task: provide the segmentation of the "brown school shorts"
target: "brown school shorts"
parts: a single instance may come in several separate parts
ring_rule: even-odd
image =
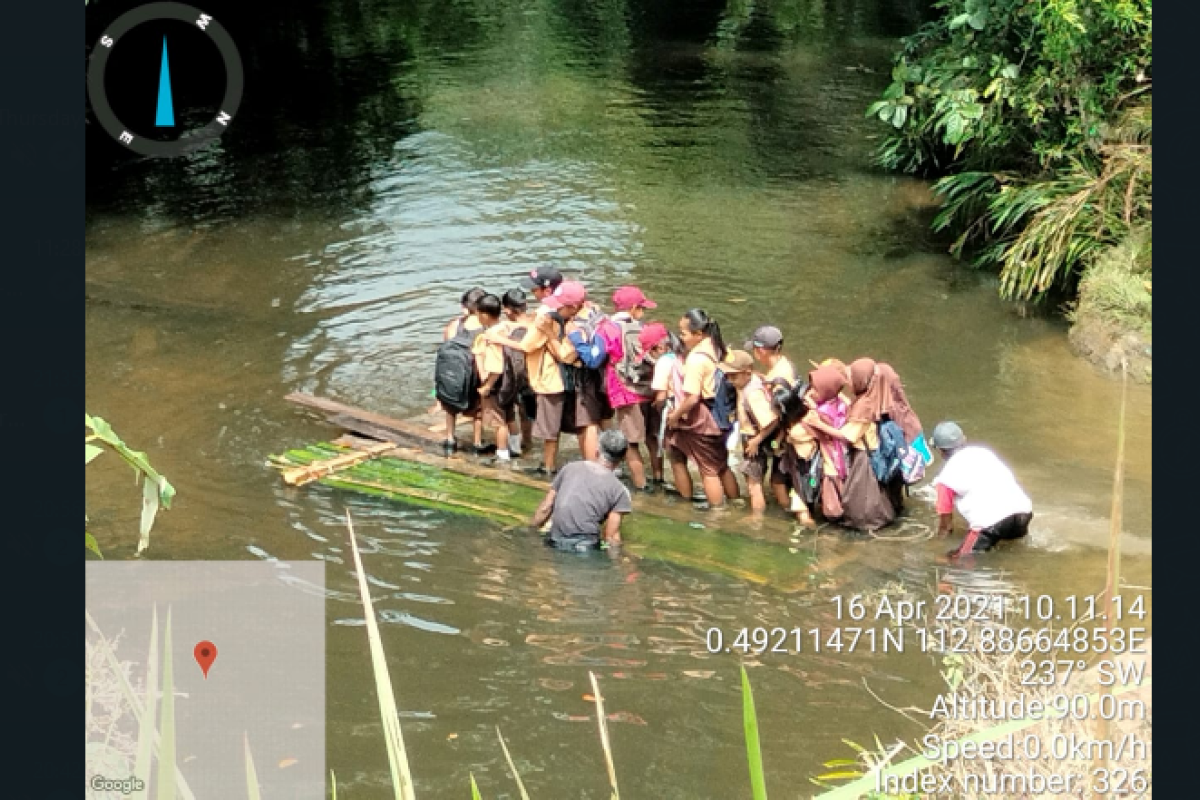
[[[593,425],[599,425],[604,421],[613,417],[613,411],[607,402],[607,398],[600,390],[599,384],[593,380],[588,380],[581,383],[575,392],[567,394],[569,398],[572,393],[574,398],[573,413],[568,413],[564,422],[563,431],[572,432]]]
[[[674,430],[667,435],[672,459],[685,459],[693,461],[702,477],[718,477],[728,468],[728,452],[726,444],[727,437],[723,435],[704,435],[685,430]]]
[[[566,395],[562,393],[554,394],[537,394],[536,399],[536,413],[531,432],[533,437],[540,440],[557,440],[562,430],[563,415]]]
[[[616,409],[615,414],[618,429],[625,437],[628,443],[632,445],[645,443],[647,435],[647,429],[644,411],[646,404],[634,404]]]
[[[498,400],[493,394],[481,399],[481,408],[482,422],[485,427],[497,427],[506,426],[515,419],[515,410],[513,405],[503,409],[499,406]]]
[[[743,459],[740,468],[740,472],[746,477],[748,482],[761,483],[766,473],[768,462],[768,456],[765,448],[760,447],[755,457],[749,457],[743,454]]]
[[[460,417],[473,419],[480,413],[479,398],[476,398],[473,405],[465,411],[457,411],[447,407],[439,401],[439,406],[444,413],[452,413]]]

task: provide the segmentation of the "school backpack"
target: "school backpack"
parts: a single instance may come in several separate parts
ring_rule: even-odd
[[[736,388],[728,381],[724,372],[717,368],[714,373],[714,398],[704,401],[709,408],[722,434],[727,434],[732,430],[737,418],[737,395]],[[716,359],[709,357],[716,365]]]
[[[472,350],[476,337],[481,333],[482,329],[467,330],[460,320],[455,335],[443,342],[437,350],[435,361],[435,397],[447,410],[459,413],[465,412],[477,403],[479,382]]]
[[[878,423],[879,447],[870,452],[871,467],[876,479],[881,483],[890,483],[902,470],[902,464],[910,450],[901,427],[889,419]]]
[[[910,485],[918,482],[923,479],[927,466],[932,463],[933,457],[926,444],[922,431],[909,444],[907,453],[901,459],[901,470],[905,483]]]
[[[593,309],[586,318],[575,318],[577,330],[569,336],[584,368],[596,370],[602,369],[608,359],[610,352],[619,356],[621,352],[621,329],[611,318],[599,311]]]
[[[501,409],[507,408],[530,390],[524,353],[512,347],[503,346],[504,369],[496,393],[497,403]],[[510,330],[510,338],[520,341],[527,334],[527,327],[521,326]]]
[[[650,387],[652,380],[654,367],[639,350],[638,337],[643,325],[635,320],[616,322],[622,331],[621,343],[622,350],[621,357],[615,367],[617,375],[625,385],[638,394],[648,396],[652,393]]]

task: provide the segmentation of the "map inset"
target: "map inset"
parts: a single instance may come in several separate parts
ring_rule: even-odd
[[[222,800],[261,796],[262,800],[308,800],[325,795],[325,598],[323,562],[90,562],[86,563],[86,614],[85,797],[97,800],[162,797],[160,785],[182,800]]]

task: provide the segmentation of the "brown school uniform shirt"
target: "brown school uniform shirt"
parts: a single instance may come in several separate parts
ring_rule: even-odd
[[[715,376],[717,359],[711,339],[705,338],[687,355],[683,368],[683,391],[685,395],[699,395],[702,400],[712,399],[715,395]]]
[[[504,369],[503,345],[489,343],[480,335],[473,344],[472,351],[474,357],[476,370],[481,383],[485,382],[493,375],[501,375]],[[488,329],[508,335],[511,325],[504,321]]]
[[[565,390],[559,366],[560,362],[571,364],[578,360],[573,345],[565,338],[558,340],[557,322],[553,324],[551,337],[536,324],[530,325],[523,339],[511,346],[524,352],[526,357],[526,367],[531,389],[538,395],[560,394]]]
[[[857,449],[876,450],[879,446],[878,430],[877,425],[863,421],[849,420],[839,429],[851,440],[850,444]]]
[[[787,438],[799,458],[807,460],[812,458],[815,454],[817,449],[817,440],[802,423],[798,421],[792,425],[788,431]]]
[[[757,435],[762,429],[776,420],[778,416],[772,406],[762,379],[754,375],[743,389],[738,390],[738,420],[741,433],[749,437]]]
[[[795,383],[796,377],[794,367],[790,360],[785,357],[781,357],[774,367],[769,370],[763,377],[764,381],[769,382],[776,379],[783,379],[790,385]]]

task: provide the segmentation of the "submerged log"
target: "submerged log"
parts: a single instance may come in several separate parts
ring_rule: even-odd
[[[299,470],[319,464],[342,463],[342,468],[333,471],[317,469],[316,481],[332,487],[383,497],[418,506],[489,519],[504,525],[526,525],[548,489],[548,483],[517,471],[491,467],[465,457],[434,455],[424,449],[440,445],[440,438],[419,423],[392,418],[322,398],[296,393],[285,399],[314,411],[347,433],[334,441],[295,449],[270,459],[273,466],[292,475],[306,474]],[[634,509],[622,525],[624,548],[636,556],[732,576],[789,593],[809,588],[819,579],[812,558],[791,545],[792,524],[784,519],[760,516],[752,521],[736,510],[695,513],[687,502],[671,502],[660,496],[635,496]]]

